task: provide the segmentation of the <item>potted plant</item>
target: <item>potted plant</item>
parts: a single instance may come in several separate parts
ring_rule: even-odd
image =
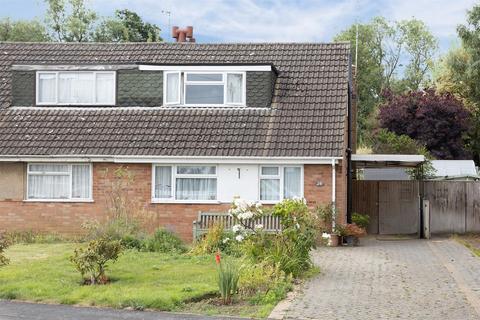
[[[345,225],[341,224],[337,224],[332,232],[331,242],[333,247],[334,240],[336,244],[335,246],[337,246],[343,243],[343,238],[347,235],[346,232]]]
[[[359,238],[365,235],[366,233],[365,229],[364,229],[360,227],[354,223],[350,223],[352,224],[347,224],[344,226],[345,230],[344,231],[346,243],[349,246],[357,246],[359,243]]]
[[[369,215],[355,212],[352,215],[352,222],[361,228],[365,229],[366,231],[368,227],[370,222],[370,218]]]
[[[330,202],[330,204],[320,205],[316,207],[315,212],[316,213],[318,230],[319,230],[318,243],[323,244],[327,241],[328,245],[333,247],[339,245],[340,241],[338,233],[332,228],[332,224],[335,218],[336,218],[336,214],[333,206]]]

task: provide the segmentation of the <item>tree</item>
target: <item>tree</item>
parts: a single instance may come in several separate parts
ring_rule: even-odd
[[[428,72],[432,70],[434,52],[438,47],[438,43],[435,37],[430,32],[426,26],[422,21],[414,19],[399,22],[398,27],[401,31],[403,38],[406,51],[409,57],[409,61],[405,68],[404,75],[404,80],[408,89],[413,90],[418,90],[429,81],[429,77]]]
[[[435,85],[440,92],[450,92],[463,101],[466,106],[471,112],[473,116],[472,127],[465,140],[466,146],[471,152],[476,163],[480,164],[480,71],[479,67],[480,55],[480,5],[475,5],[467,14],[467,20],[466,24],[457,26],[457,31],[461,41],[461,47],[454,48],[441,59],[435,73]]]
[[[158,42],[162,41],[160,34],[160,29],[157,25],[146,22],[145,23],[138,14],[127,9],[122,10],[116,10],[115,14],[115,18],[109,18],[104,20],[95,31],[94,40],[100,42]]]
[[[374,136],[372,147],[372,151],[377,154],[419,154],[425,156],[425,161],[422,165],[421,170],[416,169],[409,169],[406,171],[412,179],[425,179],[434,176],[436,172],[431,161],[433,158],[424,145],[406,135],[397,135],[394,133],[385,129],[380,129]]]
[[[13,21],[8,18],[0,20],[0,41],[25,42],[43,42],[51,40],[48,34],[44,25],[36,20],[23,20]]]
[[[436,40],[422,21],[414,19],[391,23],[380,17],[376,17],[368,23],[358,25],[358,61],[354,61],[357,68],[358,117],[358,127],[360,143],[367,141],[376,124],[373,115],[382,99],[381,92],[386,89],[390,89],[396,92],[402,92],[406,90],[418,90],[425,84],[429,82],[429,72],[432,65],[432,58],[437,46]],[[355,50],[356,40],[356,24],[334,37],[336,41],[350,41],[352,45],[352,50]],[[403,78],[401,70],[404,61],[404,66]]]
[[[462,159],[469,158],[470,154],[465,150],[464,143],[464,138],[471,126],[471,113],[463,106],[462,102],[450,94],[437,94],[434,90],[430,89],[425,91],[410,92],[399,95],[395,95],[388,91],[384,95],[386,102],[380,106],[379,119],[380,127],[385,128],[398,135],[406,135],[424,145],[427,149],[435,158],[444,159]]]
[[[49,27],[52,33],[52,37],[61,42],[84,42],[91,41],[92,37],[91,37],[97,17],[96,13],[85,6],[84,0],[46,0],[48,6],[46,20]]]

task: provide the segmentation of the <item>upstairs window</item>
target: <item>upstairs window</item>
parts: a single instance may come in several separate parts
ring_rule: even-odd
[[[115,72],[68,71],[64,71],[52,72],[42,71],[37,73],[37,105],[114,105],[115,101]]]
[[[227,105],[245,105],[245,72],[165,72],[165,97],[164,102],[168,105],[180,104],[190,106],[204,106]]]

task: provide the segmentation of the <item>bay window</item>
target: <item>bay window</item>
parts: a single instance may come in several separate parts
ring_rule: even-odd
[[[105,71],[39,71],[37,74],[37,83],[36,88],[38,105],[113,105],[115,102],[115,72]]]
[[[166,72],[164,74],[165,81],[164,90],[164,104],[169,105],[178,104],[192,106],[196,106],[235,105],[245,105],[245,72]]]
[[[302,168],[299,166],[260,166],[260,201],[267,202],[276,202],[285,199],[299,198],[303,197],[302,174]]]
[[[27,173],[27,200],[90,200],[92,196],[92,173],[90,164],[75,164],[39,163],[37,164],[28,164]]]
[[[208,165],[185,165],[171,166],[155,165],[153,179],[153,200],[159,201],[166,200],[193,201],[213,201],[217,200],[217,170],[216,166]]]

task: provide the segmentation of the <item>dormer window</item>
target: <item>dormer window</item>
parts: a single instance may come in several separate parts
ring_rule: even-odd
[[[37,105],[115,105],[115,72],[109,71],[37,71],[36,94],[36,101]]]
[[[174,105],[179,104],[189,106],[211,106],[234,105],[245,105],[245,98],[246,94],[245,89],[245,72],[192,72],[165,71],[164,75],[165,83],[165,88],[164,103],[167,105]]]

